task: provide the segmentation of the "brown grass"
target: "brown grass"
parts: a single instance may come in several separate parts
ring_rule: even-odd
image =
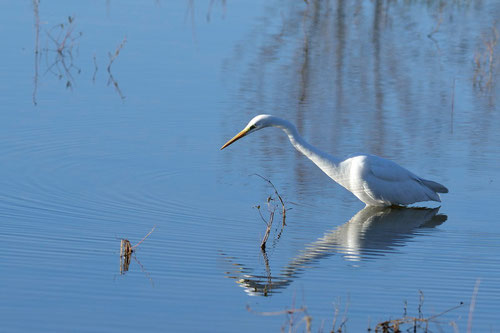
[[[462,307],[465,304],[462,302],[439,313],[431,316],[425,317],[423,313],[424,296],[423,292],[419,291],[420,295],[419,300],[417,316],[409,316],[407,313],[407,304],[405,301],[403,317],[384,321],[377,324],[374,329],[368,327],[366,331],[379,333],[426,332],[430,332],[429,327],[431,323],[435,324],[439,331],[442,331],[441,323],[438,319],[445,314]],[[299,307],[295,307],[295,295],[291,307],[291,308],[279,311],[262,312],[256,311],[247,305],[247,311],[260,316],[286,316],[285,322],[281,328],[281,332],[286,332],[291,333],[303,331],[310,333],[312,332],[312,327],[313,317],[307,313],[307,307],[303,305]],[[340,311],[339,306],[335,303],[334,312],[331,328],[327,332],[334,333],[338,333],[347,332],[347,324],[348,319],[347,314],[349,307],[349,302],[346,302],[345,309],[339,325],[337,325]],[[476,296],[478,291],[479,282],[476,282],[469,310],[469,319],[467,332],[471,332],[471,320],[474,309]],[[454,328],[454,332],[458,332],[458,325],[453,321],[445,323]],[[317,332],[324,332],[324,320]]]

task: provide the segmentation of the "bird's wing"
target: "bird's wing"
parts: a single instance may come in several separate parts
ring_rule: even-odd
[[[366,160],[366,166],[369,171],[378,178],[382,180],[387,181],[397,182],[409,180],[417,180],[420,178],[408,170],[402,167],[396,163],[390,160],[373,155],[367,155]]]
[[[363,185],[367,194],[369,194],[373,199],[383,201],[387,203],[404,205],[416,202],[429,200],[440,201],[439,196],[421,182],[420,178],[408,170],[400,166],[394,162],[377,156],[369,155],[365,158],[364,167],[364,181]]]

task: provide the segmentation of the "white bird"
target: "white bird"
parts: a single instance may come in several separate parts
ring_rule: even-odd
[[[338,158],[321,151],[305,141],[299,134],[295,126],[288,121],[271,115],[258,115],[252,119],[244,129],[222,146],[221,150],[243,137],[258,130],[268,127],[276,127],[282,129],[287,135],[292,145],[320,168],[325,173],[336,182],[351,192],[360,200],[368,206],[381,206],[406,205],[423,201],[441,201],[438,193],[447,193],[448,189],[439,183],[421,178],[392,161],[374,155],[360,154],[352,155],[345,159]]]

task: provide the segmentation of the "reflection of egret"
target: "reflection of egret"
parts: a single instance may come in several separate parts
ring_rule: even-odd
[[[405,241],[413,236],[415,229],[420,228],[432,228],[446,221],[447,217],[443,215],[436,215],[440,209],[392,207],[376,207],[368,206],[357,213],[351,220],[332,231],[327,233],[315,242],[307,246],[303,254],[294,260],[294,265],[320,258],[324,253],[333,251],[344,254],[345,259],[351,261],[358,261],[362,259],[375,258],[386,253],[394,252],[395,247],[404,245]]]
[[[262,275],[252,275],[250,269],[240,264],[236,265],[239,269],[228,273],[229,277],[234,278],[250,295],[269,295],[275,290],[285,288],[305,270],[311,267],[319,260],[337,253],[342,255],[345,260],[352,262],[357,262],[365,260],[375,260],[389,253],[397,252],[397,248],[405,245],[406,241],[418,235],[418,230],[426,228],[433,228],[447,220],[447,215],[438,214],[439,208],[430,209],[426,208],[382,207],[373,207],[369,206],[361,210],[348,222],[327,233],[316,241],[308,245],[282,269],[278,276]],[[266,271],[270,272],[267,259],[265,256]]]
[[[322,152],[305,141],[299,134],[295,126],[284,119],[268,115],[260,115],[253,118],[243,130],[222,146],[221,150],[248,134],[266,127],[277,127],[282,129],[288,136],[291,143],[296,149],[307,157],[331,178],[352,193],[367,205],[378,206],[405,205],[422,201],[440,201],[439,193],[447,193],[448,189],[441,184],[420,178],[406,169],[391,161],[374,155],[355,155],[343,160]]]

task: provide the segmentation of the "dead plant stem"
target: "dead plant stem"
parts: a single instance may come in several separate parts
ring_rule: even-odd
[[[139,241],[136,245],[132,246],[132,250],[133,250],[139,246],[144,240],[150,236],[155,229],[156,227],[156,225],[155,225],[148,234],[141,239],[141,241]]]

